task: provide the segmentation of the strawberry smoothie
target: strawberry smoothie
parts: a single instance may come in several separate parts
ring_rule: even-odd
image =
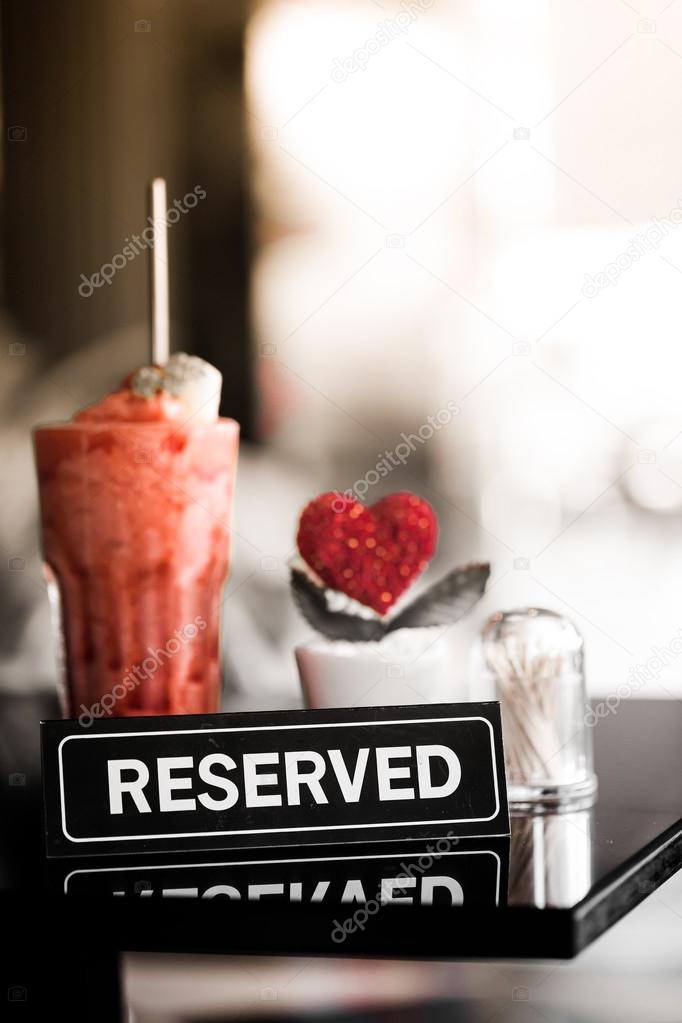
[[[139,371],[118,391],[77,415],[71,423],[38,428],[34,436],[40,495],[44,559],[50,588],[59,608],[64,714],[89,724],[93,717],[162,714],[213,713],[220,709],[219,629],[221,594],[229,563],[229,527],[240,430],[236,421],[216,417],[221,378],[216,369],[191,356],[173,356],[166,368],[148,367]]]

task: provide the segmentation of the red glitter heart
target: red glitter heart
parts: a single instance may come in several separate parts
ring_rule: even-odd
[[[426,567],[436,548],[438,527],[435,512],[425,500],[409,492],[393,493],[367,508],[359,501],[342,497],[338,492],[328,492],[317,497],[304,508],[300,519],[297,541],[300,554],[328,587],[342,592],[384,615],[408,587]]]

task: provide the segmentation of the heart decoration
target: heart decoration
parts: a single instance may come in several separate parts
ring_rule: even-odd
[[[371,608],[381,616],[385,615],[415,579],[424,571],[436,548],[438,529],[435,512],[425,500],[410,492],[399,492],[386,496],[370,507],[336,492],[327,492],[313,499],[303,510],[298,528],[297,543],[300,554],[326,586],[339,591]]]

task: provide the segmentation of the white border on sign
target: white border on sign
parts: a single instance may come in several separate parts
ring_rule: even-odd
[[[412,719],[354,722],[333,722],[289,725],[199,729],[166,730],[92,734],[86,735],[70,735],[63,738],[58,747],[61,817],[62,830],[65,837],[73,843],[114,841],[138,841],[180,838],[234,836],[241,835],[290,833],[343,830],[367,829],[421,825],[487,822],[496,819],[500,810],[494,735],[492,724],[487,718],[480,716],[469,717]],[[76,838],[70,835],[66,827],[62,749],[67,742],[74,740],[88,740],[167,735],[232,733],[236,732],[292,730],[306,728],[357,728],[382,725],[396,725],[434,723],[452,723],[464,721],[482,721],[489,727],[496,809],[489,817],[459,818],[444,820],[401,821],[393,822],[311,826],[291,828],[268,828],[215,831],[123,836],[119,835]]]
[[[64,880],[64,894],[68,894],[68,882],[74,875],[108,872],[113,873],[131,871],[139,871],[145,873],[151,870],[208,868],[271,865],[294,863],[339,862],[387,859],[398,859],[400,854],[390,854],[335,857],[313,857],[298,859],[264,860],[227,862],[156,865],[150,866],[139,865],[130,867],[98,868],[76,870],[69,873]],[[495,905],[499,905],[499,898],[501,874],[501,861],[499,855],[492,850],[461,850],[436,854],[437,861],[445,856],[490,855],[496,860],[497,866]],[[434,856],[427,849],[422,852],[415,852],[403,855],[403,860],[427,855]]]

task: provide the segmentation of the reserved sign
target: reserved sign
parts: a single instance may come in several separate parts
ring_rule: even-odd
[[[248,714],[98,720],[87,728],[76,721],[42,722],[43,770],[48,855],[61,856],[151,850],[256,847],[434,837],[447,833],[470,836],[507,835],[509,831],[499,710],[497,703],[481,703]]]

